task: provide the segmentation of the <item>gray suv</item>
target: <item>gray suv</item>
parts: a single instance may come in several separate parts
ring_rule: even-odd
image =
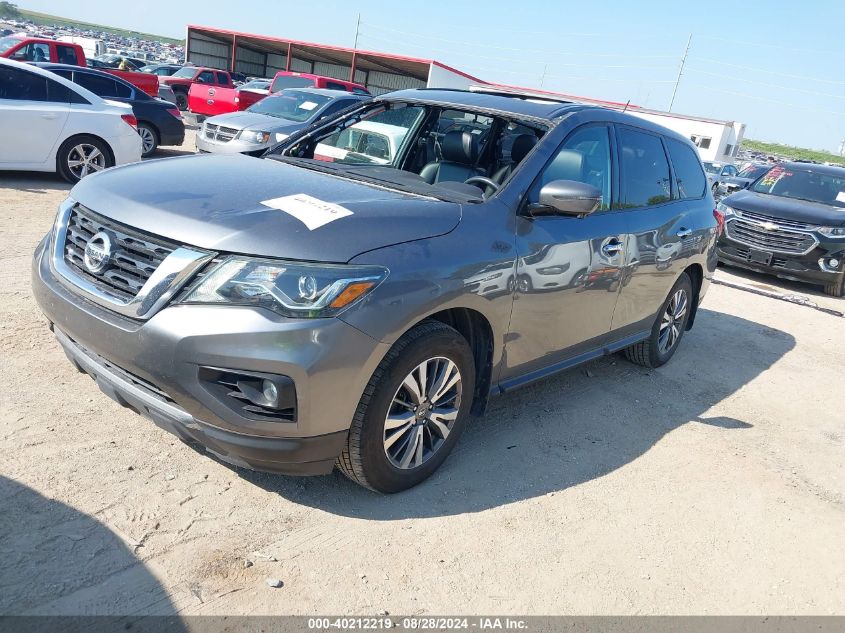
[[[206,155],[165,159],[113,169],[81,181],[61,206],[53,229],[38,246],[33,263],[33,290],[61,345],[77,368],[93,377],[106,394],[188,442],[197,443],[227,463],[258,470],[296,474],[327,474],[335,465],[354,481],[380,492],[397,492],[421,482],[443,463],[473,415],[483,414],[489,397],[600,356],[623,350],[630,360],[653,368],[669,361],[692,322],[716,265],[715,244],[723,226],[694,147],[683,137],[634,116],[593,106],[513,95],[447,90],[407,90],[380,97],[292,135],[264,157]]]

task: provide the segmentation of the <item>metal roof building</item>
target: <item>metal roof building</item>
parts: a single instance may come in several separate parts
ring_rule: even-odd
[[[186,40],[186,61],[196,65],[228,70],[258,77],[271,77],[281,70],[316,74],[359,83],[376,95],[400,89],[435,86],[440,87],[465,88],[473,83],[485,82],[437,61],[299,41],[283,38],[258,35],[211,27],[188,25]]]

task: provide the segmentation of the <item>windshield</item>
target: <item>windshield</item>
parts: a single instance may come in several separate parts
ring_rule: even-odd
[[[783,197],[811,201],[838,207],[845,208],[845,172],[842,176],[819,173],[809,169],[802,169],[788,168],[778,165],[769,170],[753,187],[752,191]]]
[[[279,94],[269,96],[247,108],[249,112],[258,113],[302,123],[309,119],[323,106],[332,99],[326,96],[296,91],[286,90]]]
[[[269,87],[270,83],[269,81],[261,80],[252,80],[240,86],[240,90],[265,90]]]
[[[4,53],[22,41],[21,39],[16,37],[9,36],[7,37],[0,38],[0,54]]]
[[[195,68],[189,67],[185,67],[176,72],[172,76],[176,78],[185,78],[192,79],[198,70]]]
[[[314,87],[315,83],[313,79],[304,77],[287,75],[279,75],[273,80],[270,91],[275,93],[287,88],[291,88]]]
[[[704,162],[703,164],[705,169],[708,173],[717,174],[720,172],[720,166],[717,165],[711,162]]]
[[[769,167],[764,165],[751,165],[746,167],[741,171],[739,172],[738,177],[751,179],[755,179],[767,171]]]

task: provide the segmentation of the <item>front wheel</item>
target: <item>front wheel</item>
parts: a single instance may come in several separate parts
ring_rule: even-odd
[[[430,476],[444,461],[456,443],[466,423],[474,394],[475,370],[472,352],[466,340],[452,327],[437,321],[427,321],[410,330],[398,340],[379,365],[364,391],[350,429],[346,447],[336,465],[348,477],[357,483],[378,492],[393,493],[408,489]]]
[[[686,273],[682,273],[662,305],[651,331],[649,338],[625,349],[626,356],[630,361],[643,366],[653,368],[658,367],[669,361],[677,349],[685,331],[693,304],[692,284],[690,278]]]
[[[188,97],[186,93],[180,92],[175,92],[176,101],[176,105],[180,111],[184,111],[188,109]]]
[[[830,283],[824,286],[824,290],[825,294],[835,297],[841,297],[845,296],[845,277],[837,282]]]

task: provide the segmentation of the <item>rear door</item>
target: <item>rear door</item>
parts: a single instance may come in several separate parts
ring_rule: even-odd
[[[0,65],[0,152],[0,163],[7,164],[34,165],[46,163],[65,125],[70,111],[69,90],[60,84],[24,69]]]
[[[513,309],[507,348],[507,367],[502,378],[532,373],[593,351],[601,346],[609,334],[622,276],[626,230],[624,215],[611,209],[614,177],[613,140],[611,127],[604,123],[587,123],[573,130],[561,144],[529,189],[527,203],[538,202],[541,186],[556,180],[571,180],[589,183],[603,192],[601,209],[585,217],[563,216],[526,217],[519,214],[516,219],[516,244],[518,256]]]
[[[625,125],[616,125],[620,172],[620,207],[625,209],[629,233],[626,244],[627,262],[621,290],[613,321],[614,338],[622,338],[651,328],[656,314],[679,275],[688,264],[696,227],[691,225],[689,199],[705,195],[706,180],[692,149],[672,139],[666,139],[650,131]],[[678,162],[679,172],[672,172],[666,143],[670,143]],[[694,162],[694,171],[689,170],[690,161]]]

